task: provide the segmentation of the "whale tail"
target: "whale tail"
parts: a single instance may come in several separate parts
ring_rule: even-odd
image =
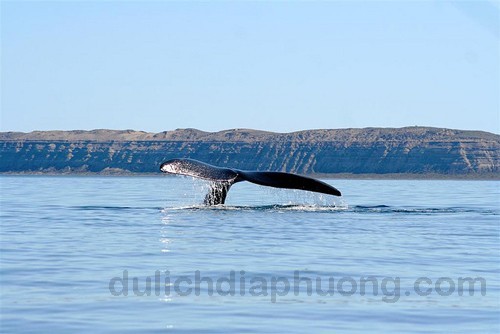
[[[172,159],[161,164],[160,170],[165,173],[190,176],[208,180],[212,182],[209,192],[206,196],[204,202],[207,205],[211,205],[224,204],[228,192],[231,186],[237,182],[246,181],[265,186],[280,188],[296,189],[322,193],[337,196],[341,196],[341,192],[335,188],[321,181],[311,178],[294,174],[281,172],[272,172],[244,171],[233,169],[216,167],[193,159]]]

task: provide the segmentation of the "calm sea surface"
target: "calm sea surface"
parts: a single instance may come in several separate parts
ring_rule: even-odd
[[[230,190],[226,206],[209,208],[201,205],[208,186],[203,182],[181,177],[28,177],[2,176],[1,191],[0,333],[66,333],[81,332],[104,333],[225,332],[230,333],[405,332],[409,333],[456,332],[498,333],[500,329],[500,181],[415,181],[327,180],[344,193],[341,199],[298,191],[270,189],[247,183],[238,183]]]

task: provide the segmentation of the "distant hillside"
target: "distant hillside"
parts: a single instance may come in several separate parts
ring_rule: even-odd
[[[401,128],[374,128],[352,129],[312,130],[289,133],[276,133],[244,129],[229,130],[212,133],[191,129],[182,129],[157,133],[150,133],[130,130],[54,131],[38,131],[29,133],[9,132],[0,133],[0,172],[30,173],[35,172],[100,172],[126,171],[139,173],[157,172],[161,162],[174,157],[188,157],[221,166],[227,166],[240,169],[285,171],[306,174],[434,174],[446,176],[485,177],[500,178],[500,136],[493,133],[421,127]]]

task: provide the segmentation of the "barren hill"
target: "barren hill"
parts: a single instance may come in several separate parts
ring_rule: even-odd
[[[307,174],[337,174],[341,173],[356,174],[430,174],[480,177],[485,175],[499,177],[500,145],[500,136],[492,133],[423,127],[379,128],[310,130],[288,133],[276,133],[245,129],[235,129],[211,133],[193,129],[183,129],[154,133],[130,130],[54,131],[37,131],[29,133],[11,132],[0,132],[0,172],[103,172],[114,170],[136,172],[157,172],[161,161],[176,157],[187,157],[218,165],[241,169],[286,171]]]

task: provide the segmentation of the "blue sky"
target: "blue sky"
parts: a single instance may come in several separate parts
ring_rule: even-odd
[[[1,1],[1,131],[13,131],[91,129],[99,128],[144,130],[154,132],[190,127],[208,131],[216,131],[232,128],[250,128],[281,132],[320,128],[431,126],[500,132],[500,60],[499,3],[494,1],[444,2],[440,1],[332,2],[117,2],[43,2]]]

